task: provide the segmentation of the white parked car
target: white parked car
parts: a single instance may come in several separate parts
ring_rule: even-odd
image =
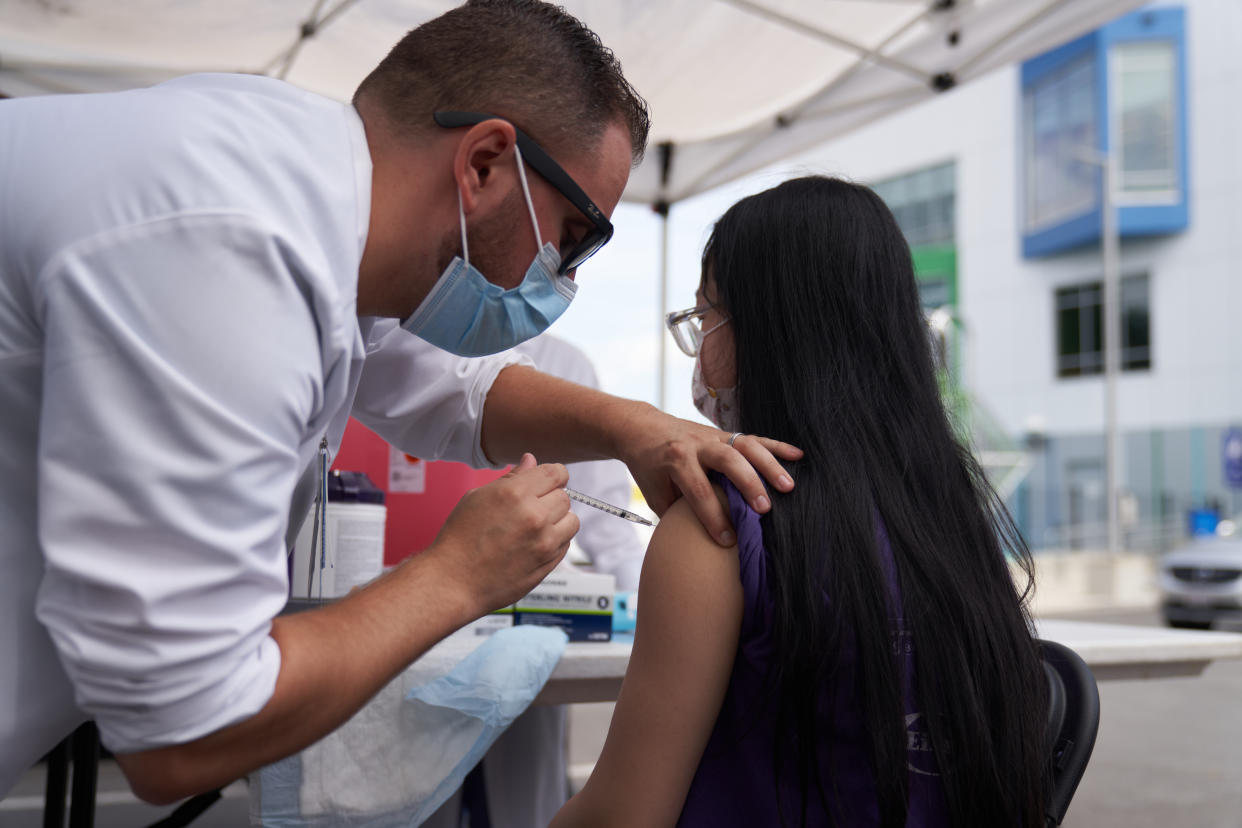
[[[1215,622],[1223,620],[1242,620],[1242,535],[1231,534],[1220,536],[1204,536],[1193,539],[1189,544],[1161,557],[1159,567],[1159,585],[1162,595],[1162,609],[1166,622],[1173,627],[1208,629]]]

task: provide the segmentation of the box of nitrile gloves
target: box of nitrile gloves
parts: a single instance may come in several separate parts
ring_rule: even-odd
[[[561,627],[572,641],[610,641],[611,637],[615,579],[613,575],[557,570],[550,574],[514,606],[514,623]]]

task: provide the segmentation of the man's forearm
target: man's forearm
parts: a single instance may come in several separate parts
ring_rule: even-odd
[[[495,463],[512,462],[528,450],[542,461],[565,463],[619,457],[621,453],[615,437],[631,427],[637,428],[641,420],[657,410],[645,403],[620,398],[543,373],[528,367],[515,365],[503,369],[490,387],[484,409],[482,442],[485,453]]]
[[[273,696],[255,716],[189,743],[120,756],[118,760],[136,794],[150,802],[165,803],[228,783],[256,769],[305,748],[339,726],[399,672],[439,640],[483,611],[467,594],[456,594],[435,571],[437,563],[431,556],[418,556],[369,586],[323,609],[275,619],[271,634],[281,649],[281,666]]]
[[[789,444],[754,435],[730,435],[718,429],[667,415],[649,404],[623,399],[558,379],[526,367],[510,366],[499,373],[486,398],[482,427],[482,448],[492,462],[511,462],[520,452],[529,451],[542,459],[564,463],[615,457],[625,462],[650,507],[660,516],[675,501],[685,496],[711,535],[724,546],[736,541],[728,516],[716,499],[707,472],[716,470],[729,478],[757,512],[766,513],[772,506],[763,480],[780,491],[789,491],[794,485],[779,459],[793,460],[802,456],[801,450]]]

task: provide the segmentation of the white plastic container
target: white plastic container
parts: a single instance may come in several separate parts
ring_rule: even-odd
[[[321,563],[322,544],[316,548],[314,565],[310,560],[312,538],[314,526],[314,508],[307,516],[295,541],[291,577],[291,596],[295,598],[337,598],[380,575],[383,569],[386,510],[383,493],[362,472],[334,471],[329,474],[328,487],[329,501],[326,516],[326,552]]]

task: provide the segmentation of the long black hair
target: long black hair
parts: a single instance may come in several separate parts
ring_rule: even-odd
[[[737,202],[716,224],[703,255],[704,287],[714,279],[717,303],[729,314],[735,339],[740,430],[786,440],[804,449],[805,457],[789,466],[797,486],[788,494],[772,492],[773,508],[761,521],[774,608],[771,680],[777,725],[775,761],[797,771],[805,822],[809,797],[817,796],[827,810],[815,735],[821,726],[822,695],[843,652],[853,653],[883,828],[905,825],[909,788],[902,666],[894,646],[889,584],[877,537],[878,524],[889,537],[905,626],[913,640],[916,696],[936,758],[953,824],[961,826],[1042,826],[1047,785],[1044,745],[1047,689],[1025,602],[1033,586],[1032,557],[971,453],[957,441],[942,401],[907,244],[884,202],[866,187],[831,178],[806,176]],[[1019,592],[1010,573],[1011,556],[1025,573],[1025,588]]]

